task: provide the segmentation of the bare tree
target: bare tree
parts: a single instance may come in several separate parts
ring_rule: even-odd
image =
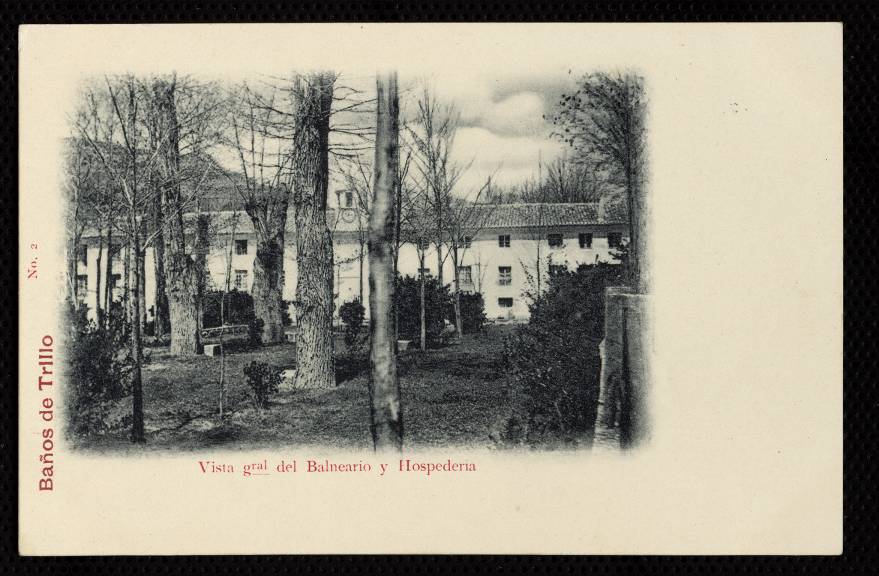
[[[562,97],[557,115],[553,119],[559,130],[556,134],[574,149],[580,160],[609,168],[625,191],[628,213],[630,240],[627,263],[630,283],[640,292],[646,292],[649,283],[646,272],[646,218],[643,185],[646,159],[645,148],[645,98],[642,78],[632,73],[608,73],[600,72],[587,75],[581,81],[576,91]]]
[[[263,321],[263,343],[275,343],[283,341],[283,301],[285,234],[290,196],[290,181],[292,170],[292,154],[289,147],[294,138],[291,112],[284,110],[285,105],[292,105],[293,93],[272,85],[258,91],[244,83],[233,95],[234,105],[230,112],[229,121],[232,133],[229,141],[237,158],[242,177],[228,175],[243,201],[244,209],[252,222],[257,240],[253,285],[254,310],[256,317]]]
[[[393,308],[395,279],[393,265],[394,209],[399,169],[399,109],[396,73],[377,77],[377,104],[373,210],[370,215],[369,225],[370,335],[370,369],[369,388],[371,407],[371,429],[375,450],[402,449],[403,435],[403,418],[396,364],[396,340]]]
[[[294,137],[292,152],[293,180],[297,254],[297,314],[299,329],[297,335],[297,386],[327,388],[336,385],[333,361],[333,254],[332,237],[327,221],[328,167],[330,118],[333,99],[334,74],[325,72],[294,77],[292,89],[293,97]]]
[[[67,197],[66,226],[67,236],[67,295],[70,305],[74,308],[78,306],[79,299],[77,277],[77,269],[82,239],[86,226],[92,221],[89,213],[89,203],[94,199],[96,184],[95,172],[91,157],[85,143],[79,138],[72,138],[66,150],[65,181],[64,189]],[[101,290],[95,289],[98,296]],[[100,306],[99,299],[95,306]],[[100,270],[100,261],[97,266]]]
[[[447,255],[444,256],[443,248],[447,240],[447,218],[453,190],[458,180],[467,167],[460,166],[451,160],[451,153],[459,122],[460,114],[452,104],[441,104],[426,86],[417,102],[417,112],[414,126],[409,127],[408,131],[415,153],[414,157],[419,177],[418,182],[429,203],[429,209],[433,216],[432,226],[433,238],[437,261],[437,276],[440,286],[444,285],[443,269]]]
[[[140,216],[143,191],[142,174],[153,158],[144,153],[142,133],[139,127],[139,115],[141,111],[137,95],[137,83],[132,75],[116,79],[105,78],[106,91],[99,95],[95,89],[86,96],[94,105],[95,113],[90,120],[94,124],[91,131],[88,124],[78,124],[79,134],[88,144],[103,167],[118,185],[124,195],[126,218],[123,225],[127,241],[126,260],[130,263],[126,302],[130,324],[130,336],[129,345],[132,362],[131,376],[132,402],[132,418],[131,441],[138,443],[144,442],[143,397],[141,368],[143,359],[141,323],[140,319],[142,294],[139,273],[142,267],[137,264],[143,259]],[[99,107],[99,98],[103,106]]]
[[[358,251],[356,256],[358,263],[358,272],[359,283],[358,287],[359,301],[364,303],[364,263],[368,241],[368,225],[371,210],[373,191],[373,171],[371,166],[362,160],[359,154],[353,156],[351,162],[341,163],[340,169],[347,191],[351,193],[356,203],[355,213],[356,212]]]
[[[461,310],[461,266],[467,251],[471,248],[471,243],[479,234],[493,213],[495,205],[481,202],[482,200],[491,196],[491,177],[486,183],[468,198],[455,197],[450,199],[447,208],[447,215],[445,219],[449,246],[449,253],[452,259],[454,283],[454,297],[453,304],[455,312],[456,333],[459,337],[463,335],[463,322]]]

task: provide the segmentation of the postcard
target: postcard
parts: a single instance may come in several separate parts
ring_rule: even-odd
[[[352,24],[34,25],[20,27],[19,448],[21,555],[110,555],[381,553],[653,554],[838,554],[842,552],[842,31],[841,24]]]

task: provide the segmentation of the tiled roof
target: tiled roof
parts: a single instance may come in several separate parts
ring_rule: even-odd
[[[588,224],[602,224],[619,223],[624,222],[614,215],[606,214],[600,214],[598,202],[588,203],[554,204],[544,203],[529,203],[490,205],[477,205],[472,208],[476,213],[472,220],[476,226],[483,221],[482,228],[518,228],[551,227]]]

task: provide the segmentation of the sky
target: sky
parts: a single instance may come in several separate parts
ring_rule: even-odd
[[[471,78],[435,77],[406,82],[401,77],[401,85],[408,88],[405,98],[413,101],[419,85],[429,84],[441,101],[454,104],[460,112],[461,119],[452,154],[453,159],[463,165],[473,162],[459,181],[459,193],[467,194],[469,190],[478,189],[491,175],[495,184],[504,186],[537,177],[539,161],[548,162],[563,153],[564,145],[551,136],[552,128],[551,117],[562,94],[571,90],[575,83],[575,77],[564,74],[536,74],[528,76],[498,76],[481,75]]]

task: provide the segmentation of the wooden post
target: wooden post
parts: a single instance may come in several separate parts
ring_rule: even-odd
[[[394,229],[394,193],[399,160],[398,141],[398,109],[397,78],[395,72],[377,76],[377,112],[374,177],[374,199],[368,229],[370,330],[370,370],[369,389],[371,405],[371,430],[375,451],[402,450],[403,422],[396,363],[393,309],[394,289],[394,253],[393,249]]]

